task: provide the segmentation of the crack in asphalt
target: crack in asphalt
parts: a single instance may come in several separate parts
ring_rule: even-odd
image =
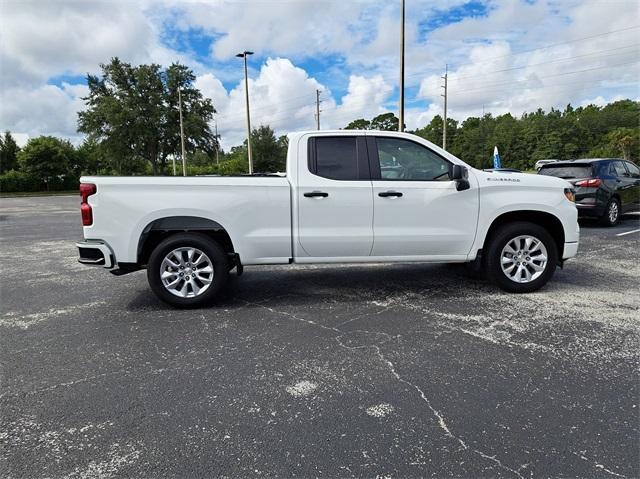
[[[487,460],[492,462],[502,469],[511,473],[521,479],[525,477],[517,470],[505,465],[495,455],[491,456],[480,450],[471,447],[460,437],[454,434],[448,426],[442,413],[433,407],[432,403],[424,392],[420,387],[404,378],[398,373],[393,362],[386,358],[378,345],[347,346],[339,339],[346,335],[355,332],[382,335],[392,339],[394,337],[387,333],[374,331],[362,330],[343,331],[338,328],[321,324],[315,321],[306,319],[285,311],[281,311],[265,305],[244,300],[247,305],[253,305],[267,310],[275,314],[283,315],[302,322],[330,331],[340,333],[333,338],[340,347],[351,350],[356,349],[374,349],[379,359],[397,380],[417,391],[422,400],[437,419],[439,427],[443,430],[446,436],[457,442],[463,450],[470,451]]]
[[[627,476],[614,472],[607,468],[603,465],[596,462],[584,456],[584,452],[587,452],[585,451],[581,451],[580,453],[574,452],[572,453],[581,459],[587,462],[592,462],[596,468],[602,470],[602,471],[614,476],[619,477],[626,478]]]

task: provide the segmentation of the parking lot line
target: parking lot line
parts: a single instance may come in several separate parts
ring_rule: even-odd
[[[624,236],[630,234],[640,232],[640,229],[636,229],[634,230],[633,230],[617,234],[615,235],[619,237],[621,236]]]

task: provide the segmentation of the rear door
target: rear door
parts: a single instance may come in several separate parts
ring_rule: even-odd
[[[309,137],[307,144],[307,165],[299,164],[297,195],[297,205],[298,241],[304,252],[311,257],[361,257],[370,255],[373,242],[373,201],[365,137],[346,134],[321,135]]]
[[[436,152],[417,142],[404,138],[376,135],[367,135],[367,142],[371,163],[374,209],[374,235],[373,256],[458,256],[463,257],[469,253],[475,236],[479,206],[478,190],[475,182],[471,182],[471,188],[465,191],[457,191],[455,181],[450,180],[450,162]]]

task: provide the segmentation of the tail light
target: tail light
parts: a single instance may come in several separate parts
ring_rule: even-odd
[[[602,184],[602,180],[599,178],[592,178],[590,179],[582,180],[575,183],[575,186],[584,187],[600,187]]]
[[[575,191],[571,188],[565,188],[564,191],[565,196],[569,201],[574,202],[575,202]]]
[[[83,226],[88,226],[92,225],[93,221],[92,210],[91,206],[88,202],[88,197],[96,193],[97,189],[96,184],[86,183],[81,183],[80,186],[81,206],[81,210],[82,222]]]

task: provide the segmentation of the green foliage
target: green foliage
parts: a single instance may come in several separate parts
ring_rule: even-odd
[[[20,149],[9,131],[6,131],[3,137],[0,137],[0,175],[10,170],[12,170],[18,167],[17,162],[17,155]]]
[[[345,129],[350,130],[365,130],[370,129],[371,122],[368,120],[362,118],[351,121],[345,128]]]
[[[274,131],[268,126],[262,126],[253,130],[251,135],[252,149],[252,153],[255,172],[268,173],[281,172],[286,170],[286,155],[287,151],[286,138],[276,139]]]
[[[20,171],[10,170],[0,176],[0,192],[30,192],[39,191],[42,182],[36,177]]]
[[[104,149],[96,139],[92,138],[86,138],[83,142],[76,150],[78,161],[81,166],[81,174],[94,175],[109,175],[115,173]]]
[[[67,182],[67,178],[73,178],[77,181],[82,167],[72,144],[68,141],[49,136],[41,136],[29,140],[27,144],[18,154],[18,161],[21,171],[42,181],[47,190],[55,189],[60,185]]]
[[[629,160],[637,160],[640,147],[640,127],[632,128],[622,127],[624,128],[618,128],[610,132],[606,135],[606,139],[613,150],[622,152],[624,159]]]
[[[388,131],[398,131],[399,120],[393,113],[389,112],[387,113],[381,114],[375,117],[371,120],[359,119],[353,121],[346,126],[345,129],[377,130]]]
[[[488,114],[481,118],[470,117],[460,124],[449,118],[447,124],[447,150],[475,167],[488,168],[492,166],[492,154],[494,146],[498,146],[502,160],[503,166],[531,170],[537,160],[551,158],[563,160],[576,158],[597,157],[624,157],[633,161],[638,161],[640,146],[640,102],[624,100],[601,107],[593,105],[575,108],[569,105],[562,111],[554,109],[548,112],[541,110],[524,114],[519,119],[507,114],[496,117]],[[428,125],[414,132],[437,145],[442,145],[442,117],[436,116]]]
[[[102,133],[91,132],[77,149],[68,141],[48,136],[33,137],[21,151],[8,131],[0,139],[0,151],[3,169],[0,175],[0,192],[76,189],[80,174],[110,175],[115,174],[173,174],[172,159],[176,159],[177,173],[182,174],[178,130],[174,127],[175,119],[166,122],[153,116],[159,112],[170,117],[169,96],[162,96],[170,90],[172,82],[191,82],[190,72],[180,65],[173,65],[164,73],[156,66],[126,67],[115,60],[116,65],[110,75],[124,75],[131,83],[132,91],[148,92],[149,101],[128,97],[134,94],[116,90],[105,80],[95,79],[94,89],[105,89],[88,98],[96,104],[90,115],[81,116],[80,123],[98,127]],[[530,170],[538,159],[550,158],[563,159],[591,157],[622,157],[638,162],[640,155],[640,102],[624,100],[601,107],[590,105],[573,109],[570,104],[563,111],[553,109],[547,113],[540,109],[517,118],[509,114],[469,118],[460,123],[450,117],[447,122],[448,151],[477,168],[491,168],[493,147],[498,146],[504,166]],[[235,175],[248,173],[248,159],[246,141],[226,152],[220,151],[218,164],[215,152],[216,138],[206,130],[207,105],[197,105],[201,99],[199,92],[191,92],[185,85],[185,100],[192,103],[187,151],[187,174],[192,175]],[[270,126],[261,126],[251,132],[255,172],[271,172],[284,171],[288,144],[287,136],[277,138]],[[396,130],[399,121],[390,112],[370,120],[361,119],[351,122],[346,128]],[[414,133],[438,145],[442,143],[442,118],[436,115],[430,123]],[[121,118],[121,123],[108,123],[105,118]],[[152,150],[157,152],[155,164],[147,153]],[[159,130],[153,130],[156,121],[160,121]],[[146,119],[132,118],[147,113]]]
[[[102,77],[87,75],[89,94],[85,99],[88,109],[79,113],[78,131],[87,134],[88,138],[99,145],[104,159],[109,163],[111,169],[119,174],[140,173],[142,160],[148,162],[154,175],[166,171],[168,157],[181,153],[178,92],[181,91],[185,140],[185,149],[189,154],[199,150],[213,152],[218,143],[208,124],[216,110],[209,99],[204,99],[200,91],[193,87],[195,76],[185,65],[175,64],[164,70],[157,64],[133,66],[114,57],[110,63],[101,65]]]

